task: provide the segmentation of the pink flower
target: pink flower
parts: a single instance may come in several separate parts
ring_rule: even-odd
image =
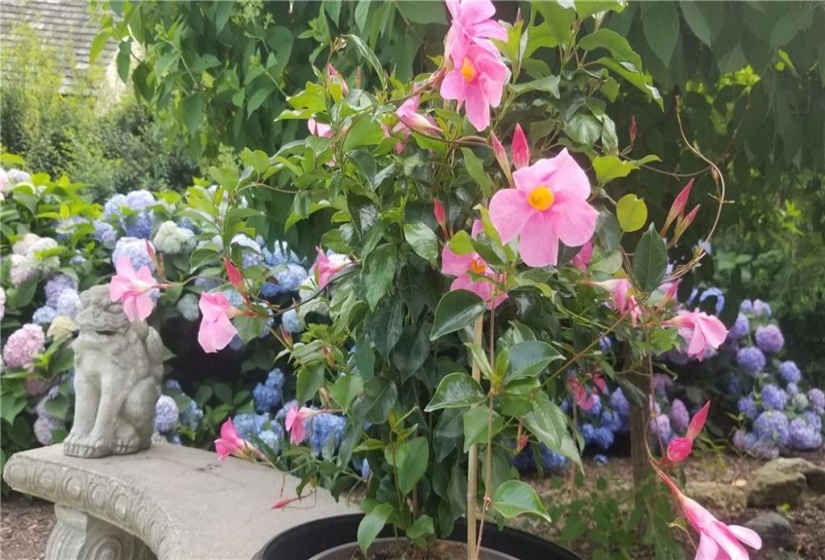
[[[159,286],[146,266],[143,266],[135,273],[129,256],[124,256],[117,259],[116,264],[116,275],[112,277],[109,287],[111,301],[120,301],[129,321],[134,321],[135,319],[144,320],[151,314],[154,303],[148,294],[150,290]]]
[[[573,395],[574,400],[577,406],[588,412],[595,404],[594,397],[597,393],[596,388],[603,394],[607,394],[607,387],[601,375],[586,374],[586,378],[592,382],[596,389],[591,390],[576,377],[571,377],[568,381],[568,385]]]
[[[565,149],[554,158],[538,160],[534,165],[514,171],[513,176],[516,188],[499,190],[493,197],[490,204],[490,217],[503,242],[507,243],[519,235],[519,250],[523,261],[532,268],[557,264],[559,239],[569,247],[581,246],[591,239],[594,232],[598,213],[587,201],[590,194],[590,186],[586,175]]]
[[[213,442],[220,461],[231,455],[239,457],[244,457],[253,452],[260,455],[260,452],[249,442],[240,437],[230,417],[225,421],[221,428],[221,437]]]
[[[468,120],[479,131],[486,129],[490,123],[490,107],[497,107],[500,103],[504,86],[508,76],[507,68],[496,53],[475,44],[470,44],[459,57],[457,49],[451,53],[453,67],[446,75],[442,83],[440,92],[444,99],[457,100],[459,110],[466,101],[466,111]]]
[[[446,4],[452,18],[451,27],[448,32],[445,45],[445,58],[456,55],[459,60],[463,59],[467,48],[472,43],[496,53],[495,46],[490,42],[491,38],[506,41],[507,35],[505,28],[499,23],[491,19],[495,12],[495,8],[491,0],[447,0]]]
[[[294,404],[287,413],[285,420],[285,425],[286,431],[290,433],[290,442],[294,444],[300,444],[306,437],[306,428],[305,423],[314,413],[311,409],[304,407],[299,408]]]
[[[328,258],[321,247],[316,247],[318,257],[312,268],[313,273],[317,283],[318,289],[321,290],[329,284],[336,274],[351,263],[350,259],[343,255],[333,255],[333,258]]]
[[[693,442],[703,429],[707,416],[709,410],[710,402],[708,401],[691,420],[685,437],[678,437],[673,439],[667,446],[667,459],[672,463],[679,463],[688,457],[692,451]]]
[[[586,270],[593,253],[593,245],[592,241],[588,241],[570,261],[573,266],[583,271]]]
[[[507,294],[502,292],[495,284],[504,282],[503,275],[497,273],[489,267],[485,260],[475,252],[459,255],[445,245],[442,252],[442,274],[457,276],[450,287],[450,291],[459,290],[467,290],[473,292],[486,302],[488,309],[494,309],[507,299]],[[473,225],[471,237],[475,238],[482,229],[481,220],[476,220]],[[482,278],[473,278],[470,273],[489,278],[489,280]]]
[[[436,125],[435,120],[431,117],[423,115],[418,112],[420,101],[420,97],[416,95],[404,102],[395,112],[398,117],[400,122],[393,128],[393,132],[410,129],[430,135],[440,135],[441,129]]]
[[[695,312],[681,311],[676,317],[662,322],[663,325],[678,327],[679,334],[688,344],[687,355],[702,361],[707,347],[716,349],[726,340],[727,330],[722,322],[716,316],[710,316],[703,312]]]
[[[700,535],[700,542],[696,553],[695,560],[746,560],[750,557],[748,552],[741,543],[758,550],[762,547],[762,541],[758,534],[754,531],[745,527],[734,525],[727,525],[719,521],[705,508],[693,500],[683,495],[668,476],[656,469],[658,475],[670,489],[681,507],[688,522]]]
[[[635,297],[628,294],[632,286],[629,280],[625,278],[621,278],[598,282],[592,284],[611,292],[613,300],[612,307],[622,315],[629,314],[633,325],[635,326],[641,314],[641,310]]]
[[[326,138],[330,138],[332,135],[331,125],[317,122],[314,118],[310,118],[307,122],[308,128],[312,135]]]
[[[530,161],[530,149],[525,135],[520,124],[516,124],[511,148],[514,166],[518,169],[528,166]]]
[[[209,293],[203,292],[199,302],[199,306],[203,315],[198,334],[198,342],[206,353],[214,353],[226,347],[237,333],[236,329],[229,320],[240,312],[229,304],[229,301],[223,293]]]

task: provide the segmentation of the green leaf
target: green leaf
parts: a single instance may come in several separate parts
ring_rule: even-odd
[[[626,4],[625,0],[575,0],[575,9],[581,19],[584,19],[594,14],[607,11],[622,12]]]
[[[526,513],[538,515],[550,523],[551,519],[534,488],[525,482],[514,480],[508,480],[498,487],[493,497],[493,509],[506,518],[513,518]]]
[[[204,101],[202,93],[196,93],[189,96],[183,100],[182,105],[184,121],[190,134],[194,135],[197,131],[202,115]]]
[[[433,231],[421,221],[413,221],[404,224],[404,235],[407,242],[412,248],[415,253],[435,266],[438,253],[438,239]]]
[[[606,48],[614,59],[630,62],[638,69],[642,69],[642,61],[640,56],[635,52],[626,39],[614,31],[606,28],[601,28],[593,33],[582,38],[579,42],[579,47],[589,51],[599,48]]]
[[[532,410],[523,417],[524,425],[530,433],[534,435],[538,440],[552,450],[556,450],[560,448],[563,436],[566,432],[566,415],[558,406],[551,402],[544,394],[532,400]]]
[[[802,29],[806,29],[811,25],[813,18],[811,6],[807,3],[790,3],[786,5],[784,13],[776,22],[771,31],[770,40],[770,49],[773,50],[786,45],[792,41]]]
[[[366,292],[366,297],[371,309],[374,309],[379,300],[386,294],[390,287],[394,276],[397,262],[397,258],[396,249],[394,245],[388,243],[378,247],[367,256],[362,274]]]
[[[638,287],[645,292],[651,292],[658,288],[664,277],[667,266],[667,255],[665,243],[655,230],[652,222],[648,229],[642,236],[635,249],[633,261],[633,273]]]
[[[366,382],[364,388],[363,397],[357,401],[354,407],[356,416],[374,424],[382,424],[387,421],[389,412],[396,403],[398,398],[398,390],[396,384],[387,379],[379,377],[374,377]]]
[[[100,54],[110,39],[110,34],[109,30],[103,30],[96,35],[92,42],[89,54],[89,64],[94,64]]]
[[[575,113],[565,125],[564,130],[567,135],[576,142],[584,145],[590,147],[600,138],[602,130],[602,125],[596,118],[591,115],[582,113]]]
[[[447,21],[445,8],[443,3],[439,2],[412,2],[401,0],[395,4],[401,14],[405,19],[418,24],[436,24],[445,25]]]
[[[256,88],[248,100],[246,108],[247,117],[251,116],[275,91],[275,84],[271,81],[267,80],[260,87]]]
[[[509,347],[510,363],[509,371],[506,377],[507,382],[525,378],[530,378],[538,376],[550,363],[562,359],[561,354],[548,343],[540,341],[523,341],[515,344]]]
[[[25,398],[15,396],[9,393],[5,393],[0,396],[0,418],[6,421],[10,424],[13,424],[16,416],[26,407],[27,401]]]
[[[385,73],[377,56],[361,38],[353,34],[348,34],[343,37],[357,46],[356,47],[360,53],[374,69],[378,77],[383,89],[388,89],[388,83]],[[366,2],[361,2],[364,4],[369,4]]]
[[[370,322],[372,338],[379,353],[384,356],[387,356],[397,343],[402,333],[404,314],[404,305],[400,298],[396,298],[385,302],[376,309]]]
[[[415,324],[404,327],[403,333],[393,352],[393,362],[402,376],[406,379],[415,374],[426,361],[430,354],[430,343],[427,336],[429,326],[428,322],[420,325]]]
[[[486,195],[492,192],[492,182],[485,172],[484,173],[483,163],[470,148],[462,148],[462,152],[464,156],[464,161],[467,171],[470,176],[481,188]]]
[[[621,76],[635,87],[646,94],[650,98],[654,100],[661,109],[663,109],[663,101],[659,90],[652,85],[650,78],[644,74],[634,65],[628,62],[618,62],[612,58],[608,57],[604,57],[596,61]]]
[[[557,44],[566,44],[572,36],[572,25],[576,17],[575,12],[567,7],[562,7],[557,1],[549,2],[542,1],[531,4],[544,18],[544,26],[548,28],[555,39]]]
[[[622,230],[627,233],[632,233],[642,228],[647,220],[648,212],[647,207],[644,201],[637,198],[635,194],[627,194],[618,201],[616,211],[619,224]]]
[[[711,48],[713,35],[709,21],[705,17],[697,2],[690,0],[681,0],[679,4],[685,20],[690,28],[700,41]]]
[[[379,121],[365,117],[358,120],[347,133],[344,142],[343,148],[345,152],[361,147],[378,145],[384,138]],[[369,179],[374,182],[374,172]]]
[[[464,453],[468,452],[470,445],[481,443],[486,444],[488,436],[489,419],[489,415],[493,414],[492,426],[492,437],[497,434],[503,429],[503,420],[495,411],[491,411],[487,406],[480,406],[471,408],[463,413]]]
[[[399,444],[396,450],[396,466],[398,474],[398,479],[397,481],[399,488],[403,494],[408,494],[422,478],[426,472],[429,458],[429,449],[427,439],[423,437],[418,437]]]
[[[680,18],[672,1],[659,1],[655,2],[642,3],[642,16],[643,32],[649,46],[666,67],[669,67],[678,39]]]
[[[131,49],[132,39],[131,38],[120,42],[118,46],[118,51],[116,61],[118,75],[123,82],[128,82],[130,66],[131,66]]]
[[[425,409],[426,412],[431,412],[437,410],[451,408],[461,408],[466,407],[483,402],[485,398],[481,386],[471,377],[467,374],[462,372],[457,372],[446,375],[440,382],[432,399]]]
[[[471,235],[465,231],[461,230],[451,237],[448,243],[448,247],[457,255],[461,256],[473,252],[473,247]]]
[[[357,341],[354,356],[355,367],[357,368],[358,372],[363,379],[371,379],[374,375],[375,356],[368,339],[361,338]]]
[[[455,290],[447,293],[440,300],[436,309],[434,322],[430,336],[430,341],[435,340],[447,334],[460,330],[473,323],[486,309],[486,303],[475,293],[465,290]]]
[[[392,505],[385,503],[381,503],[375,505],[364,517],[359,524],[357,535],[357,540],[362,551],[366,552],[385,525],[393,510]]]
[[[317,363],[302,368],[298,371],[296,387],[296,398],[299,403],[304,403],[312,399],[324,384],[325,368],[323,364]]]
[[[425,514],[417,518],[406,530],[406,534],[407,538],[413,541],[433,535],[435,532],[433,520],[430,516]]]
[[[363,378],[359,375],[344,375],[339,377],[330,389],[330,394],[343,410],[346,413],[354,399],[363,391],[364,383]]]
[[[473,364],[477,366],[485,377],[489,379],[493,378],[493,370],[485,352],[479,345],[468,341],[465,345],[470,351],[473,360]]]
[[[520,95],[528,92],[537,91],[549,93],[558,100],[560,97],[559,85],[561,80],[559,76],[548,76],[537,80],[512,86],[513,91],[517,94]]]
[[[599,184],[603,185],[614,179],[626,177],[633,171],[639,169],[640,166],[654,161],[661,161],[656,155],[649,155],[639,160],[624,160],[616,156],[610,155],[597,157],[593,160],[592,165],[596,174]]]

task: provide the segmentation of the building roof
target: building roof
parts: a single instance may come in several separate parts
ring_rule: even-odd
[[[98,25],[92,16],[92,3],[88,0],[0,0],[0,49],[13,49],[26,40],[26,35],[20,32],[20,28],[27,24],[35,33],[38,39],[43,45],[53,48],[59,57],[58,68],[64,76],[60,91],[66,93],[73,91],[75,70],[86,70],[89,66],[89,55],[93,39],[100,30]],[[116,44],[109,40],[94,64],[106,69],[113,61],[117,48]]]

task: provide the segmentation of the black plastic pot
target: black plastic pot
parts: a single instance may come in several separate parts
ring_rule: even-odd
[[[356,542],[357,528],[364,514],[351,514],[320,519],[288,530],[272,539],[257,556],[257,560],[307,560],[320,553],[341,545]],[[581,560],[577,555],[557,545],[525,532],[508,528],[501,531],[494,525],[487,524],[484,529],[482,546],[514,557],[521,560]],[[466,541],[466,522],[462,519],[456,522],[456,527],[448,540],[462,542]],[[386,527],[378,537],[393,537],[393,532],[391,527]]]

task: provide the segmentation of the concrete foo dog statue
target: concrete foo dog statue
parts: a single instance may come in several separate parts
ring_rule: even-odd
[[[154,430],[154,415],[155,405],[161,393],[161,382],[163,374],[163,345],[159,333],[142,321],[129,322],[120,303],[110,301],[108,286],[94,286],[81,294],[81,309],[76,320],[80,334],[73,343],[75,371],[74,383],[76,398],[74,425],[64,442],[64,454],[79,457],[102,457],[114,454],[128,454],[149,448]]]

